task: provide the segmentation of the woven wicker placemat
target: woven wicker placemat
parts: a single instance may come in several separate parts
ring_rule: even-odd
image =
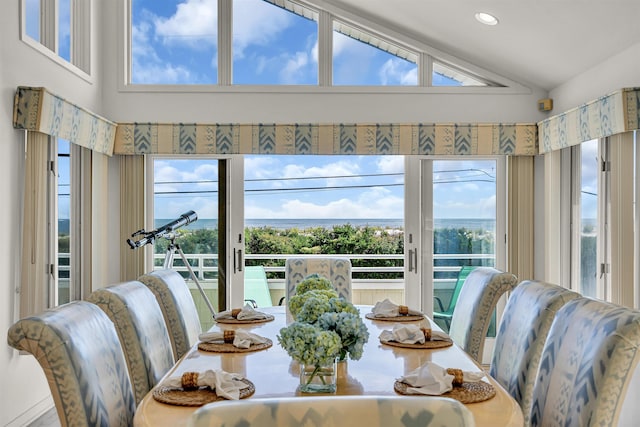
[[[163,403],[180,406],[201,406],[208,403],[220,400],[227,400],[217,395],[214,390],[207,387],[189,390],[170,388],[160,385],[153,390],[153,396],[155,400]],[[247,379],[240,380],[248,386],[240,390],[239,394],[241,400],[254,394],[255,388],[254,384]]]
[[[418,349],[432,349],[443,348],[448,347],[453,345],[453,341],[449,338],[445,340],[440,340],[426,341],[422,344],[416,343],[411,344],[407,343],[403,343],[394,341],[389,341],[379,340],[382,344],[396,347]]]
[[[372,313],[366,313],[365,316],[367,319],[381,321],[401,322],[405,322],[422,320],[426,317],[423,315],[401,315],[394,317],[377,317]]]
[[[265,319],[246,319],[242,320],[234,318],[228,318],[216,319],[216,322],[220,323],[229,324],[247,324],[262,323],[269,322],[274,320],[274,316],[267,313]]]
[[[461,386],[454,387],[451,391],[444,393],[439,396],[452,398],[466,404],[479,402],[487,400],[495,396],[496,392],[495,388],[490,384],[483,381],[476,382],[463,382]],[[431,396],[423,394],[407,392],[407,388],[412,387],[405,383],[396,380],[394,384],[394,389],[397,393],[405,395],[414,395]]]
[[[204,351],[210,352],[227,353],[239,353],[259,351],[271,347],[273,344],[272,340],[266,338],[266,343],[253,344],[248,348],[240,348],[236,347],[231,343],[224,343],[223,341],[207,342],[200,342],[198,345],[198,349]]]

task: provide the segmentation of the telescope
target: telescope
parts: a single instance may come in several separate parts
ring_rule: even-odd
[[[132,234],[130,239],[126,240],[132,250],[143,246],[149,243],[153,243],[156,239],[164,237],[172,233],[172,232],[197,220],[197,215],[195,211],[191,210],[184,213],[178,218],[152,231],[148,232],[142,229]],[[131,239],[139,235],[143,236],[139,240],[135,241]]]

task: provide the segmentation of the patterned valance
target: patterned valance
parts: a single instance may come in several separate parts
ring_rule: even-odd
[[[640,117],[640,88],[625,88],[545,120],[538,123],[540,139],[539,144],[540,153],[561,149],[587,141],[633,130],[639,129]]]
[[[327,154],[354,155],[535,155],[537,151],[537,126],[533,124],[392,124],[388,123],[372,124],[316,124],[310,123],[294,124],[184,124],[131,123],[117,125],[114,154],[252,154],[323,155]]]
[[[73,143],[112,156],[116,128],[116,124],[78,106],[73,104],[41,87],[21,87],[17,89],[14,100],[13,128],[38,132],[65,139]]]

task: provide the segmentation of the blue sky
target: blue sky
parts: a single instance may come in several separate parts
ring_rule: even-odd
[[[213,0],[158,1],[152,0],[132,0],[132,82],[139,84],[217,84],[217,65],[217,2]],[[297,15],[260,0],[233,0],[233,84],[281,84],[318,85],[318,47],[317,22]],[[340,34],[334,32],[334,85],[415,85],[417,81],[417,68],[415,64]]]
[[[402,218],[404,214],[404,158],[400,156],[245,156],[245,218]],[[434,162],[434,213],[436,217],[469,218],[493,218],[495,214],[495,178],[494,161],[449,160]],[[156,159],[154,170],[156,181],[156,192],[180,192],[180,194],[157,194],[154,211],[157,218],[173,218],[190,209],[196,210],[200,218],[214,218],[217,210],[217,165],[215,160],[180,160]],[[194,195],[192,191],[204,191]],[[178,184],[185,181],[189,184]]]

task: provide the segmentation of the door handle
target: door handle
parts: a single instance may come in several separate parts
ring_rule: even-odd
[[[409,249],[409,272],[410,274],[413,270],[413,249]]]
[[[413,252],[413,260],[414,270],[417,275],[418,272],[417,253],[417,249],[414,249]]]
[[[243,259],[242,250],[237,250],[237,265],[236,267],[235,257],[234,260],[234,270],[238,272],[241,271],[243,271]]]

